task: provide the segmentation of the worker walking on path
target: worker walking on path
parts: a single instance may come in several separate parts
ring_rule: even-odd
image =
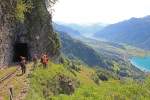
[[[47,55],[46,54],[42,54],[41,58],[41,62],[43,66],[43,68],[47,68],[48,66],[48,60],[49,60]]]
[[[26,65],[27,61],[26,63],[26,58],[22,56],[20,56],[20,66],[22,71],[22,75],[26,73]]]
[[[38,62],[38,58],[37,54],[34,54],[33,57],[33,68],[34,70],[37,66]]]

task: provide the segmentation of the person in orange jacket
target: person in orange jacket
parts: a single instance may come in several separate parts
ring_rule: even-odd
[[[43,68],[47,68],[48,64],[48,60],[49,60],[47,55],[46,54],[42,54],[41,59],[41,63],[43,64]]]

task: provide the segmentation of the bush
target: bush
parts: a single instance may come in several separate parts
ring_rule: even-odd
[[[120,70],[119,73],[120,76],[123,77],[129,77],[129,72],[126,70]]]
[[[73,62],[70,67],[72,69],[78,72],[82,69],[77,65],[76,66]]]
[[[47,82],[45,86],[46,86],[43,90],[43,95],[46,97],[51,96],[53,94],[54,95],[65,94],[69,95],[73,93],[74,93],[76,87],[77,88],[79,86],[79,82],[76,80],[62,74],[60,74],[56,75],[53,79],[54,80],[48,81]]]
[[[96,75],[98,74],[93,74],[92,76],[92,80],[97,84],[99,84],[100,81],[98,76]]]
[[[26,1],[25,3],[25,0],[17,0],[17,4],[15,10],[15,17],[18,21],[23,22],[24,22],[25,18],[25,13],[30,12],[32,8],[32,2],[30,1]]]
[[[81,70],[80,63],[76,61],[71,61],[73,60],[66,59],[62,57],[60,59],[60,63],[64,64],[65,67],[72,72],[74,70],[78,72]]]
[[[103,81],[108,81],[108,77],[106,75],[102,74],[98,74],[99,79]]]
[[[97,74],[99,78],[103,80],[103,79],[106,80],[111,79],[115,79],[115,80],[119,79],[119,75],[117,73],[110,70],[102,69],[103,68],[98,68],[96,71]]]

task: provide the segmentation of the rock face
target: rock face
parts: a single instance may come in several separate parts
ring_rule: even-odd
[[[13,43],[14,39],[15,27],[14,21],[15,21],[13,14],[11,14],[15,11],[12,9],[15,5],[15,0],[0,0],[0,65],[1,67],[5,65],[6,65],[11,62],[13,54],[12,55],[13,49]]]
[[[53,32],[51,16],[47,10],[45,2],[45,0],[32,0],[33,6],[33,8],[30,13],[26,13],[25,15],[25,19],[24,23],[20,22],[17,21],[13,12],[15,12],[16,2],[18,0],[0,0],[1,4],[0,2],[0,68],[1,68],[8,65],[9,64],[19,61],[19,56],[24,56],[28,58],[29,59],[31,59],[32,55],[35,53],[39,55],[42,53],[46,53],[51,57],[53,57],[59,54],[59,41],[57,37],[57,34]]]
[[[45,52],[50,53],[48,54],[54,56],[57,50],[54,50],[56,45],[58,44],[55,42],[58,42],[56,38],[56,34],[53,31],[52,25],[51,16],[48,12],[46,8],[45,1],[46,0],[31,0],[33,1],[33,5],[34,9],[33,7],[31,14],[27,15],[27,19],[26,23],[28,31],[29,37],[29,38],[31,53],[34,53],[35,51],[40,53]]]

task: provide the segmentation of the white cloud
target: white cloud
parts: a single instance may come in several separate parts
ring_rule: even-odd
[[[133,17],[142,17],[150,14],[150,0],[59,0],[55,6],[54,7],[55,10],[53,18],[54,21],[60,21],[70,23],[94,23],[98,22],[107,23],[112,23],[116,22]]]

